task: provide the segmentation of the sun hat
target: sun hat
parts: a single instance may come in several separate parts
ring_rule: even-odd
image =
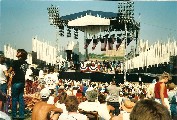
[[[43,98],[48,98],[50,95],[50,90],[47,88],[43,88],[40,93],[40,97]]]
[[[130,101],[130,100],[127,99],[123,101],[122,106],[121,106],[124,111],[128,112],[128,113],[132,111],[132,110],[135,105],[135,103]]]

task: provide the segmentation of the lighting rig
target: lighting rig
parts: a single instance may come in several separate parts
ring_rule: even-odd
[[[132,36],[134,36],[135,28],[134,12],[134,2],[130,2],[120,1],[122,2],[118,2],[118,9],[117,18],[118,24],[120,24],[124,27],[119,29],[123,29],[123,30],[125,33],[123,37],[124,39],[125,50],[124,59],[124,64],[123,68],[124,72],[124,80],[126,80],[126,75],[127,71],[126,67],[127,53],[127,45],[131,42],[130,38],[132,38],[132,41],[134,37]]]

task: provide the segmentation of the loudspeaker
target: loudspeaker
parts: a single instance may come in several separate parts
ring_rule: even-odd
[[[170,66],[170,70],[172,74],[177,74],[177,56],[170,56],[170,64],[169,62]]]
[[[67,61],[71,61],[71,60],[72,56],[71,58],[72,52],[72,50],[65,50],[67,54]]]
[[[37,52],[32,51],[32,64],[37,64]]]

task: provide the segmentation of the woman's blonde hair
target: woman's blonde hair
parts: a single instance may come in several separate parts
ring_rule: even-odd
[[[166,72],[162,72],[164,73],[160,76],[160,79],[168,78],[168,80],[171,80],[172,78],[170,74]]]

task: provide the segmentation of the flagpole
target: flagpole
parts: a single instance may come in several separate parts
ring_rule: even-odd
[[[128,36],[128,32],[131,33],[134,31],[132,30],[137,28],[133,26],[136,25],[134,21],[134,5],[133,7],[134,2],[120,1],[122,2],[118,2],[118,21],[119,23],[123,23],[124,25],[125,36],[124,39],[125,40],[124,43],[125,47],[124,45],[124,57],[123,61],[124,61],[123,67],[124,81],[125,82],[127,78],[126,74],[128,69],[127,65],[128,66],[127,56],[128,58],[127,54]]]
[[[88,53],[88,47],[86,47],[85,52],[85,60],[89,60]],[[84,36],[84,40],[86,46],[87,33],[86,29],[85,27]]]
[[[124,81],[126,81],[126,76],[127,70],[126,69],[126,65],[127,55],[126,57],[127,51],[126,52],[127,44],[127,25],[125,20],[125,41],[124,42],[125,46],[123,47],[125,47],[124,52]]]

